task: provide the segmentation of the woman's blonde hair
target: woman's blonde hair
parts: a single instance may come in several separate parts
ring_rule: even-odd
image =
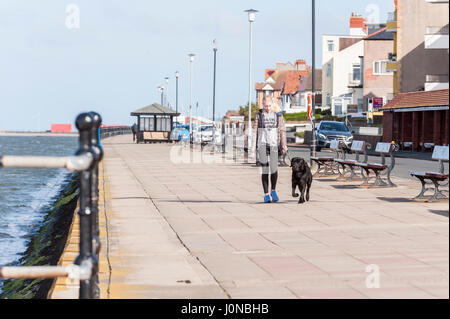
[[[274,113],[278,113],[281,112],[281,109],[278,103],[273,97],[269,95],[265,95],[262,101],[264,105],[264,103],[266,100],[270,100],[272,102],[272,106],[271,108]],[[263,109],[263,106],[261,106],[260,109]]]

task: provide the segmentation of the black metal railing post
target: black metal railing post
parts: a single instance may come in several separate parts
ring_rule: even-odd
[[[91,169],[97,165],[94,160],[89,170],[82,171],[80,174],[80,207],[78,212],[80,219],[80,244],[79,242],[80,251],[79,256],[75,259],[75,264],[83,268],[91,270],[90,275],[90,279],[86,279],[80,280],[80,286],[79,299],[90,299],[94,298],[95,277],[97,273],[98,265],[98,258],[93,252],[92,210],[91,195]],[[92,130],[95,125],[93,117],[88,113],[81,113],[76,120],[76,126],[79,131],[79,138],[80,148],[75,155],[83,155],[89,153],[94,157],[95,151],[91,146],[92,138],[91,140]]]
[[[93,238],[92,245],[92,253],[98,258],[101,246],[100,238],[99,219],[98,201],[99,201],[98,163],[102,160],[103,152],[99,139],[99,131],[102,120],[101,115],[95,112],[90,112],[94,124],[91,130],[91,150],[93,151],[94,161],[94,165],[91,169],[90,175],[91,181],[91,222]],[[94,279],[95,283],[94,288],[94,298],[99,299],[100,295],[98,274],[96,274]]]

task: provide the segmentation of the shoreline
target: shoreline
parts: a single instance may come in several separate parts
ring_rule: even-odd
[[[67,239],[74,217],[79,195],[79,181],[78,174],[75,173],[68,176],[64,182],[64,186],[55,198],[51,207],[45,214],[37,229],[32,232],[26,249],[19,260],[11,265],[18,266],[57,265],[66,245]],[[0,299],[46,299],[49,292],[53,285],[55,279],[5,279],[1,286]]]

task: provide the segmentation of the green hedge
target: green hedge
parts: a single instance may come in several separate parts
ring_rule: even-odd
[[[304,138],[305,136],[305,132],[296,132],[295,135],[296,136],[300,138]]]
[[[307,113],[305,112],[301,112],[299,113],[293,113],[287,114],[287,112],[284,116],[285,121],[307,121]],[[316,120],[320,120],[321,119],[321,115],[320,114],[316,114],[315,118]]]

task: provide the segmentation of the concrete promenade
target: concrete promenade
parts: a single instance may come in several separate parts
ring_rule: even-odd
[[[310,203],[300,205],[291,196],[291,168],[280,168],[278,192],[282,202],[275,204],[263,204],[259,168],[237,163],[193,164],[176,164],[170,161],[171,144],[131,144],[131,136],[124,135],[103,140],[105,155],[102,167],[101,193],[104,201],[101,210],[102,249],[100,275],[102,298],[449,298],[449,211],[448,202],[436,203],[412,202],[408,199],[418,194],[420,183],[412,179],[392,178],[399,187],[391,189],[368,189],[355,187],[359,182],[336,182],[329,179],[314,179]],[[58,294],[56,288],[54,298],[68,298],[70,290]],[[70,291],[73,297],[77,297],[76,285]],[[367,284],[376,285],[378,280],[380,288],[367,288]]]

